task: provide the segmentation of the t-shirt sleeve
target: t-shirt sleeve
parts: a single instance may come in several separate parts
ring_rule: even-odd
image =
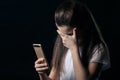
[[[107,47],[103,46],[103,44],[102,44],[95,46],[95,47],[92,52],[92,54],[91,52],[88,60],[89,62],[93,62],[102,63],[103,64],[102,69],[102,70],[106,70],[106,69],[110,68],[110,59],[109,52],[107,46],[105,46]]]

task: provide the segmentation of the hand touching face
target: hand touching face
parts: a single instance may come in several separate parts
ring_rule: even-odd
[[[57,31],[60,36],[62,39],[63,45],[68,48],[70,49],[77,45],[76,32],[76,28],[74,28],[70,30],[66,29],[68,28],[62,27],[58,27],[58,30]]]

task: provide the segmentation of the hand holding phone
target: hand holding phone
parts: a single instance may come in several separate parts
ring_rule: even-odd
[[[35,63],[35,67],[37,72],[39,73],[43,73],[47,71],[48,71],[49,68],[46,57],[45,57],[41,44],[33,44],[33,47],[35,51],[36,55],[38,59]]]

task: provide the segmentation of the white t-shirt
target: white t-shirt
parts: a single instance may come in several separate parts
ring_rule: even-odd
[[[98,45],[101,47],[95,46],[95,47],[91,56],[89,56],[88,62],[95,62],[102,63],[103,64],[102,69],[103,70],[108,69],[110,66],[110,60],[109,53],[107,47],[104,48],[102,44]],[[75,80],[75,74],[73,66],[73,62],[72,58],[71,51],[68,49],[65,59],[65,61],[63,66],[63,70],[60,75],[60,80]],[[81,49],[79,47],[80,55],[83,55],[81,53]],[[97,78],[96,80],[98,80]]]

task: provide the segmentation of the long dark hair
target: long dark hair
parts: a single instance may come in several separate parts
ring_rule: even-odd
[[[82,54],[85,54],[82,56],[82,60],[83,62],[85,67],[87,68],[87,63],[88,63],[87,61],[89,53],[91,53],[95,45],[102,43],[104,44],[104,41],[102,37],[95,21],[91,13],[87,7],[86,5],[81,2],[73,1],[66,1],[64,2],[59,6],[55,12],[55,21],[58,26],[67,25],[68,27],[72,27],[72,28],[76,27],[77,29],[77,37],[78,41],[81,40],[82,40],[82,44],[83,48],[82,50]],[[65,56],[67,49],[67,48],[63,46],[62,40],[60,36],[58,34],[58,36],[55,43],[53,55],[52,66],[54,66],[56,70],[57,74],[56,75],[58,78],[60,75],[60,73],[63,69],[63,64]]]

